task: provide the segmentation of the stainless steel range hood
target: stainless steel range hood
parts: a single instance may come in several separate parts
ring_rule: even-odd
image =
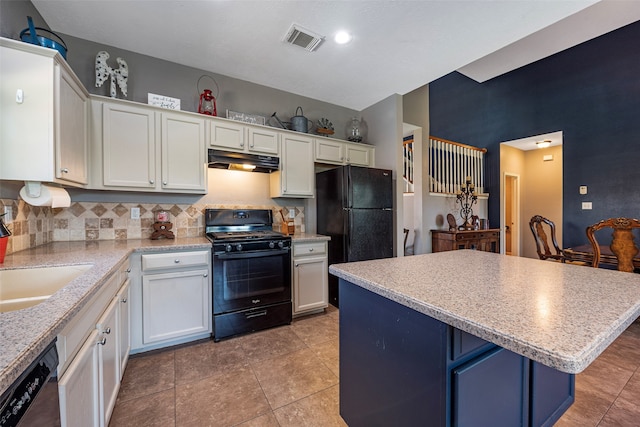
[[[221,150],[208,149],[208,167],[213,168],[268,173],[279,169],[279,158],[274,156],[259,155],[243,153],[230,152]]]

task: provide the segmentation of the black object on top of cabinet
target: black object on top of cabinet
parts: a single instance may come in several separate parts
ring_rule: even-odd
[[[352,166],[348,165],[317,173],[316,178],[317,220],[317,230],[319,234],[330,236],[328,260],[331,264],[393,257],[393,193],[392,174],[391,170]],[[337,276],[329,275],[329,302],[337,307],[339,304]]]

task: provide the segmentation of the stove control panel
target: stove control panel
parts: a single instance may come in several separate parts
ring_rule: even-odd
[[[272,240],[266,239],[264,240],[251,240],[240,242],[214,242],[213,245],[214,252],[220,253],[221,252],[231,253],[236,252],[263,251],[266,250],[281,250],[291,248],[291,239],[284,239]]]

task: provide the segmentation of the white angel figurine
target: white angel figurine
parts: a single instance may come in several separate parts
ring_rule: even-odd
[[[117,62],[119,65],[119,69],[114,69],[106,63],[110,56],[107,51],[100,51],[96,56],[96,63],[95,67],[96,75],[96,87],[101,87],[104,82],[110,77],[110,96],[115,99],[116,95],[116,82],[122,93],[127,98],[127,88],[128,66],[125,60],[119,57],[117,58]]]

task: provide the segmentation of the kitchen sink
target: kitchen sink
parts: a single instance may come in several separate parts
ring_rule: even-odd
[[[44,301],[57,291],[92,267],[91,263],[81,265],[31,268],[21,269],[0,270],[0,313],[18,310],[36,305]]]

